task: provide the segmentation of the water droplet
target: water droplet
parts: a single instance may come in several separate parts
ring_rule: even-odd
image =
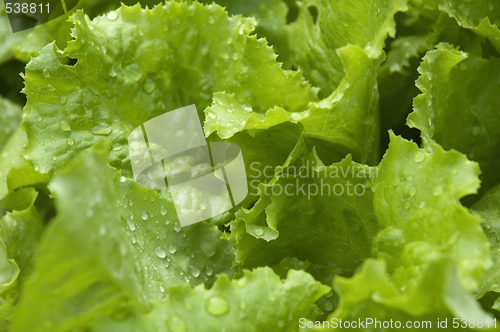
[[[203,241],[200,243],[200,247],[202,251],[206,257],[211,257],[215,254],[216,250],[216,248],[214,244],[207,241]]]
[[[179,222],[175,222],[173,229],[174,227],[174,231],[179,232],[181,230],[181,226]]]
[[[228,312],[229,311],[229,307],[228,303],[226,299],[220,296],[213,296],[205,302],[205,308],[208,313],[214,316],[219,316],[224,314]]]
[[[167,213],[167,209],[163,206],[161,206],[160,210],[160,214],[163,216],[165,216]]]
[[[67,97],[66,96],[62,96],[60,102],[60,103],[64,105],[64,103],[65,105],[67,101]]]
[[[254,234],[258,236],[260,236],[264,234],[264,230],[260,227],[256,227],[254,231]]]
[[[408,210],[411,206],[411,204],[409,202],[405,202],[403,206],[405,210],[406,208]]]
[[[54,161],[55,161],[59,158],[58,157],[54,155],[54,157],[53,155],[51,159]]]
[[[59,125],[62,130],[66,131],[70,131],[71,129],[71,127],[68,121],[64,120],[63,120],[59,122]]]
[[[144,36],[144,33],[142,29],[139,29],[139,34],[140,36]]]
[[[444,192],[444,188],[442,186],[438,185],[439,186],[435,186],[432,191],[433,193],[433,195],[438,196],[442,194]]]
[[[350,22],[344,19],[342,21],[341,19],[341,23],[346,27],[349,27],[350,26]]]
[[[326,303],[325,301],[324,308],[327,311],[332,311],[333,309],[333,305],[331,301],[327,301]]]
[[[68,145],[74,145],[75,142],[74,139],[70,138],[67,140]]]
[[[199,268],[193,265],[190,265],[191,276],[192,275],[194,277],[198,277],[200,275],[200,271]]]
[[[238,286],[242,288],[246,286],[247,282],[247,281],[246,277],[243,277],[237,281]]]
[[[213,16],[210,16],[208,19],[208,23],[210,24],[214,24],[214,20]]]
[[[36,165],[34,165],[34,170],[37,171],[39,170],[39,165],[34,164]]]
[[[415,196],[416,192],[417,192],[416,188],[412,186],[412,187],[409,188],[408,192],[410,196]]]
[[[127,220],[127,222],[128,226],[131,231],[135,231],[136,227],[135,223],[131,220]]]
[[[107,127],[103,124],[91,130],[91,132],[95,135],[102,135],[106,136],[110,134],[112,134],[111,133],[113,129],[111,126]]]
[[[167,326],[171,332],[186,332],[186,324],[184,320],[180,317],[176,316],[172,316],[167,319]]]
[[[155,90],[156,86],[154,82],[151,79],[147,78],[143,86],[143,88],[146,93],[150,94]]]
[[[157,247],[155,250],[156,255],[160,258],[165,258],[167,253],[165,249],[161,247]]]
[[[118,17],[119,16],[117,11],[112,11],[107,14],[107,19],[111,21],[115,21]]]
[[[124,71],[125,75],[129,77],[133,80],[135,81],[139,81],[142,77],[143,76],[143,72],[142,70],[137,63],[133,63],[125,68]]]
[[[112,66],[110,72],[110,76],[112,77],[116,77],[117,74],[116,69],[114,66]]]
[[[40,115],[39,114],[36,118],[37,121],[39,122],[43,120],[43,117]]]
[[[159,286],[159,289],[161,293],[164,293],[165,291],[165,289],[161,286]]]
[[[419,163],[425,160],[425,156],[423,152],[418,151],[414,154],[413,158],[414,162]]]
[[[141,217],[143,220],[147,220],[148,216],[147,212],[146,211],[142,211],[141,213]]]
[[[50,71],[48,69],[44,69],[43,72],[43,76],[47,78],[50,76]]]
[[[184,308],[188,311],[192,311],[193,309],[193,307],[191,303],[187,302],[184,304]]]
[[[172,245],[169,245],[168,249],[171,254],[172,252],[172,254],[176,252],[177,249],[175,245],[171,244]]]
[[[207,276],[211,276],[213,273],[213,268],[210,266],[206,266],[205,269],[205,273]]]

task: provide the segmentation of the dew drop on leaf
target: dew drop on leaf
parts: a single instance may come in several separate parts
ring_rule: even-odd
[[[324,308],[326,311],[330,311],[333,310],[333,305],[331,301],[327,301],[326,303],[325,301]]]
[[[172,252],[172,254],[176,252],[177,249],[175,245],[171,244],[172,245],[169,245],[168,249],[171,254]]]
[[[111,21],[115,21],[118,17],[119,16],[117,11],[112,11],[107,14],[107,19]]]
[[[444,188],[442,186],[438,185],[439,186],[435,186],[432,191],[433,193],[433,195],[438,196],[442,194],[444,192]]]
[[[112,66],[110,72],[110,76],[112,77],[116,77],[117,74],[116,69],[114,66]]]
[[[171,332],[186,332],[186,324],[184,320],[180,317],[176,316],[172,316],[167,319],[167,326]]]
[[[425,160],[425,156],[422,152],[418,151],[414,154],[413,158],[414,162],[419,163],[420,163]]]
[[[154,82],[151,79],[147,78],[143,86],[143,88],[146,93],[150,94],[155,90],[156,86]]]
[[[165,249],[161,247],[157,247],[155,250],[156,255],[160,258],[165,258],[167,253]]]
[[[66,131],[70,131],[71,129],[71,127],[68,121],[64,120],[63,120],[59,122],[59,125],[62,130]]]
[[[127,220],[127,222],[128,226],[131,231],[135,231],[136,227],[135,223],[131,220]]]
[[[254,231],[255,235],[260,236],[264,234],[264,230],[260,227],[256,227]]]
[[[210,298],[205,302],[205,308],[208,313],[214,316],[219,316],[224,314],[228,312],[229,310],[229,305],[226,299],[220,296],[214,296]]]
[[[194,277],[198,277],[200,275],[200,271],[199,268],[193,265],[190,265],[190,271],[192,276]]]

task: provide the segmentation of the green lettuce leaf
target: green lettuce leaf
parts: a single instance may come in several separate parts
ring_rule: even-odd
[[[378,220],[386,228],[379,233],[374,242],[374,249],[378,257],[387,258],[389,268],[404,279],[411,275],[410,271],[416,272],[435,258],[449,257],[454,261],[461,286],[468,290],[476,289],[483,270],[491,265],[488,242],[480,226],[480,219],[461,205],[459,200],[466,195],[475,193],[479,186],[479,166],[457,151],[445,151],[437,144],[431,140],[426,140],[422,149],[413,143],[391,134],[391,142],[388,150],[379,166],[379,176],[373,184],[375,209]],[[441,222],[446,217],[447,223]],[[435,213],[443,210],[443,214]]]
[[[7,331],[11,323],[12,317],[22,292],[26,278],[31,274],[35,257],[35,249],[43,229],[43,225],[34,203],[37,197],[36,191],[32,188],[28,190],[19,192],[18,199],[26,204],[18,210],[6,214],[0,222],[0,253],[5,256],[0,257],[0,261],[7,262],[13,267],[14,272],[10,279],[4,280],[0,285],[0,331]],[[2,266],[0,275],[5,275],[6,268]]]
[[[433,139],[446,149],[455,149],[466,154],[469,158],[478,162],[481,167],[482,193],[500,182],[500,176],[497,170],[500,166],[499,159],[495,157],[498,153],[498,147],[500,143],[500,127],[497,111],[500,101],[498,94],[494,93],[499,85],[496,73],[500,68],[500,61],[495,58],[486,59],[476,56],[469,56],[447,44],[440,44],[437,49],[427,53],[419,69],[420,75],[416,85],[422,92],[414,101],[414,111],[408,118],[408,126],[420,129],[424,140]]]
[[[14,103],[7,99],[0,97],[0,121],[1,125],[0,130],[0,152],[4,146],[11,135],[18,129],[21,122],[22,108],[18,105]]]
[[[126,6],[91,21],[80,12],[71,17],[75,27],[72,34],[75,38],[61,54],[53,44],[46,47],[27,65],[25,93],[29,99],[25,109],[27,116],[22,126],[28,134],[27,158],[44,173],[53,172],[73,159],[78,151],[89,148],[99,136],[109,136],[112,142],[111,164],[119,168],[130,168],[126,141],[129,133],[143,122],[163,113],[190,104],[195,104],[200,112],[209,104],[214,92],[223,91],[234,93],[238,101],[251,105],[256,112],[278,106],[294,111],[304,109],[308,102],[316,100],[315,92],[299,73],[281,70],[275,56],[264,40],[260,40],[250,34],[255,26],[255,20],[238,17],[228,17],[222,8],[215,5],[203,6],[197,2],[191,5],[169,2],[152,10]],[[79,60],[74,66],[63,65],[60,60],[65,57]]]
[[[334,281],[334,288],[339,295],[339,307],[329,318],[350,319],[373,317],[404,321],[422,319],[435,321],[449,317],[484,319],[493,318],[484,312],[469,292],[477,289],[484,269],[490,268],[489,245],[480,225],[480,219],[461,205],[459,199],[476,191],[479,185],[477,164],[470,161],[463,155],[455,151],[445,151],[431,140],[426,140],[422,148],[391,133],[391,142],[388,150],[379,166],[379,176],[373,181],[374,207],[378,221],[384,228],[375,236],[372,254],[377,258],[364,261],[360,272],[350,279],[338,276]]]
[[[471,207],[471,210],[482,218],[482,224],[491,246],[491,257],[493,264],[484,274],[479,290],[476,295],[478,298],[490,291],[500,293],[500,285],[498,281],[500,277],[500,213],[500,207],[498,203],[500,198],[500,187],[497,186],[490,190],[477,202]]]
[[[314,264],[337,267],[341,274],[350,275],[363,260],[370,256],[372,238],[378,230],[378,224],[372,207],[373,193],[365,187],[369,185],[371,176],[376,176],[368,166],[357,164],[349,156],[339,163],[324,166],[315,153],[299,159],[301,150],[298,146],[287,162],[272,178],[268,178],[268,184],[259,184],[260,198],[250,210],[242,209],[236,213],[236,219],[230,223],[231,233],[226,236],[236,249],[235,264],[250,268],[258,266],[278,264],[285,257],[295,257],[301,260],[307,260]]]
[[[101,320],[92,331],[106,332],[121,331],[148,331],[165,330],[178,332],[191,331],[293,331],[297,328],[299,319],[306,317],[311,318],[314,301],[324,294],[328,293],[329,287],[322,285],[305,272],[292,270],[288,274],[285,280],[280,279],[271,268],[265,267],[252,271],[244,270],[244,276],[237,280],[231,280],[225,274],[220,275],[211,289],[205,289],[202,284],[193,289],[186,285],[173,286],[168,289],[170,295],[165,301],[157,303],[155,308],[146,315],[137,313],[123,322],[107,320]]]
[[[490,315],[486,314],[472,296],[461,288],[457,279],[453,264],[448,260],[437,260],[431,263],[423,273],[423,277],[414,293],[409,294],[395,283],[387,274],[385,261],[369,259],[363,265],[360,272],[350,279],[339,277],[335,278],[334,289],[340,296],[339,307],[328,319],[354,320],[377,317],[379,321],[387,320],[400,321],[404,327],[407,321],[430,321],[435,329],[438,320],[448,320],[448,327],[451,327],[453,317],[478,320],[493,319]],[[367,326],[367,331],[375,331],[380,330],[373,325]],[[394,328],[386,330],[393,331],[399,330]]]
[[[456,0],[439,0],[439,8],[447,13],[449,16],[454,18],[459,25],[465,28],[470,29],[476,33],[487,38],[491,42],[498,52],[500,52],[500,32],[499,28],[500,22],[500,5],[494,2],[481,0],[472,2]]]
[[[12,168],[20,167],[26,164],[26,160],[22,156],[24,145],[27,144],[27,140],[26,133],[21,130],[16,130],[9,139],[6,143],[4,147],[0,152],[0,200],[4,198],[9,192],[7,184],[7,175]]]
[[[96,317],[113,316],[131,306],[143,310],[148,309],[150,300],[166,297],[166,287],[181,282],[189,282],[193,285],[213,282],[217,273],[231,273],[230,264],[233,258],[232,249],[228,242],[220,239],[220,233],[215,226],[202,223],[181,229],[176,217],[173,204],[160,196],[157,192],[140,188],[133,182],[121,176],[119,172],[107,165],[109,144],[102,139],[95,147],[84,152],[50,182],[50,188],[56,200],[57,216],[52,220],[39,245],[34,275],[26,285],[24,295],[17,311],[13,331],[37,331],[49,328],[53,331],[63,331],[70,327],[84,327]],[[50,304],[28,315],[34,305],[41,301]]]
[[[382,49],[387,35],[395,36],[395,25],[394,16],[396,12],[406,10],[406,0],[373,0],[360,2],[319,0],[308,0],[295,3],[299,6],[298,18],[287,27],[289,43],[292,48],[289,61],[293,67],[302,69],[306,77],[315,85],[322,89],[320,96],[325,97],[331,94],[341,82],[344,74],[342,55],[334,51],[349,44],[357,46],[365,50],[369,58],[376,59],[382,55]]]

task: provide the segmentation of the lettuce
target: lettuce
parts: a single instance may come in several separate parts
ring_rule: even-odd
[[[467,323],[467,328],[493,327],[500,315],[500,208],[498,85],[500,65],[499,5],[489,1],[403,0],[336,1],[332,0],[215,0],[124,1],[83,0],[73,12],[27,31],[12,34],[3,4],[0,11],[0,332],[131,331],[274,331],[329,330],[333,322],[370,320],[407,322],[430,321],[435,330],[439,321]],[[250,191],[241,204],[216,217],[181,228],[174,205],[191,205],[203,198],[199,192],[174,198],[169,189],[147,189],[136,184],[132,173],[129,136],[144,123],[169,111],[195,104],[207,142],[231,142],[241,149]],[[195,164],[183,158],[165,163],[168,167],[184,162],[182,169],[192,171]],[[371,325],[366,330],[397,330]],[[163,147],[148,143],[149,152]]]

